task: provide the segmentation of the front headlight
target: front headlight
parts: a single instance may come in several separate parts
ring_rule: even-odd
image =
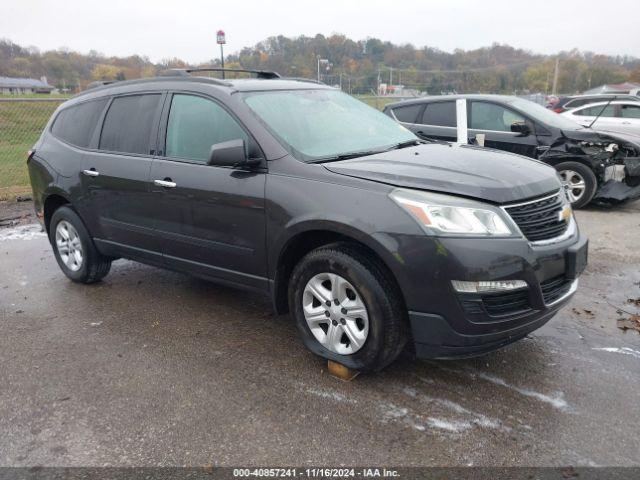
[[[510,237],[517,235],[517,231],[507,216],[502,214],[499,208],[464,198],[405,189],[397,189],[389,194],[391,199],[411,215],[422,227],[426,232],[434,235]]]

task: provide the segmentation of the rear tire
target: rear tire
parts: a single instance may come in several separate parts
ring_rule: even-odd
[[[75,282],[88,284],[98,282],[108,274],[111,266],[111,258],[103,256],[97,249],[81,219],[74,210],[67,206],[61,206],[52,215],[49,231],[49,236],[57,262],[64,274],[70,279]]]
[[[598,186],[596,176],[590,168],[583,164],[570,161],[557,164],[555,168],[560,176],[567,191],[569,199],[573,208],[578,209],[587,205],[594,196]]]
[[[315,250],[306,255],[294,268],[289,285],[288,296],[289,306],[305,345],[315,354],[358,371],[378,371],[393,362],[403,349],[409,337],[407,312],[397,285],[385,270],[367,254],[356,246],[346,243],[335,243]],[[318,321],[322,322],[323,313],[330,312],[323,328],[327,340],[331,335],[327,329],[336,328],[338,341],[333,343],[326,341],[324,345],[318,338],[324,335],[315,327],[313,333],[308,320],[309,308],[319,312]],[[317,278],[328,283],[321,293],[322,301],[316,295],[312,299],[314,303],[310,308],[309,286]],[[344,321],[340,309],[356,302],[365,306],[360,318],[351,317],[351,310],[343,309]],[[336,294],[330,286],[332,279],[337,279],[346,290],[344,295]],[[350,319],[355,332],[361,336],[357,340],[349,326]],[[345,303],[333,303],[337,297],[342,297]]]

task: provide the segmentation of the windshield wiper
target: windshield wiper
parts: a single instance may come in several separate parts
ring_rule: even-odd
[[[310,163],[320,163],[344,160],[356,158],[386,152],[391,150],[400,149],[421,144],[427,143],[426,141],[419,139],[413,139],[406,141],[400,142],[388,148],[383,149],[346,153],[333,156],[325,157],[313,161]]]
[[[333,156],[325,157],[317,159],[310,163],[320,163],[336,161],[351,159],[365,156],[372,155],[377,153],[381,153],[381,150],[373,150],[369,151],[365,151],[346,153]]]
[[[425,140],[417,139],[413,139],[411,140],[404,141],[396,144],[385,150],[386,151],[405,148],[418,145],[427,143],[427,141]]]

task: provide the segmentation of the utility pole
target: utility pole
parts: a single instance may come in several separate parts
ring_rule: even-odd
[[[389,86],[393,85],[392,78],[392,73],[393,69],[394,68],[390,67],[389,72]]]
[[[221,54],[220,55],[221,61],[222,75],[222,79],[225,79],[224,62],[223,46],[226,42],[225,32],[223,30],[219,30],[218,32],[217,30],[217,42],[220,46],[220,50]]]
[[[557,94],[557,90],[559,73],[559,58],[556,58],[554,76],[553,81],[552,94],[555,95]]]

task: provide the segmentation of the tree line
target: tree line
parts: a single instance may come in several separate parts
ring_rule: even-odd
[[[339,34],[328,36],[318,34],[312,37],[302,36],[294,38],[275,36],[225,57],[225,67],[272,70],[291,77],[317,78],[318,72],[318,58],[322,60],[320,67],[321,80],[354,93],[368,93],[376,90],[379,83],[401,84],[406,87],[434,94],[446,92],[473,93],[550,93],[557,59],[559,60],[558,92],[577,93],[602,84],[629,81],[640,82],[640,59],[628,56],[612,56],[574,50],[561,52],[556,55],[543,55],[501,44],[470,50],[456,50],[450,53],[431,47],[416,47],[410,44],[398,45],[375,38],[356,41]],[[136,55],[125,57],[108,56],[92,50],[85,54],[65,49],[42,51],[34,47],[24,47],[7,40],[0,40],[0,76],[40,78],[45,75],[51,85],[73,91],[84,89],[91,81],[129,79],[152,76],[168,68],[219,66],[219,57],[195,66],[177,58],[168,58],[154,64],[147,56]]]

